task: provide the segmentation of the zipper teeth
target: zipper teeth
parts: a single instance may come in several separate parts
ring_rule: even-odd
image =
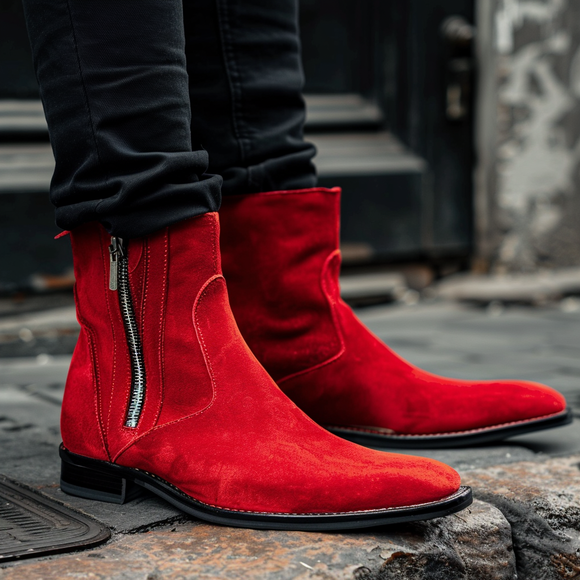
[[[118,260],[118,287],[120,307],[126,333],[126,339],[130,354],[132,374],[129,406],[125,426],[132,428],[137,427],[144,403],[146,383],[145,368],[141,341],[135,316],[128,278],[128,261],[126,256],[120,256]]]

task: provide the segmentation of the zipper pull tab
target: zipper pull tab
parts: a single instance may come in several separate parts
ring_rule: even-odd
[[[112,237],[110,247],[109,245],[110,261],[110,266],[109,289],[112,291],[116,291],[118,287],[118,264],[119,260],[123,255],[123,239],[116,237]]]

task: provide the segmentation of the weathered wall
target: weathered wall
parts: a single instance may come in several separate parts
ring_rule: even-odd
[[[580,0],[496,0],[491,23],[496,88],[495,151],[493,185],[493,201],[488,218],[487,240],[489,261],[495,271],[522,271],[540,268],[580,265]]]

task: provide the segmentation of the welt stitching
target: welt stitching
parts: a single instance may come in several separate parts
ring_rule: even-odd
[[[453,499],[458,496],[462,495],[466,490],[466,486],[460,486],[457,491],[442,499],[404,506],[395,506],[386,508],[370,509],[336,512],[275,512],[253,511],[234,508],[224,508],[215,504],[204,502],[187,494],[175,485],[167,481],[155,474],[142,469],[128,467],[129,470],[144,474],[168,486],[178,493],[186,499],[202,505],[211,507],[230,512],[269,515],[288,515],[307,516],[312,515],[316,516],[325,515],[338,515],[397,512],[418,507],[437,505],[444,501]]]
[[[465,492],[466,487],[462,486],[452,494],[439,500],[437,500],[403,506],[395,506],[384,508],[334,512],[275,512],[253,511],[234,508],[224,508],[215,504],[204,502],[187,494],[173,484],[156,475],[145,470],[134,468],[129,468],[145,474],[167,485],[188,500],[192,500],[200,504],[211,507],[230,512],[266,515],[285,515],[308,516],[333,515],[367,514],[372,513],[377,513],[381,514],[385,513],[402,511],[419,507],[437,505],[446,500],[451,500]]]
[[[385,433],[381,431],[370,428],[347,426],[341,426],[327,425],[326,428],[334,429],[342,431],[352,431],[369,433],[389,438],[409,439],[420,438],[426,439],[431,438],[436,438],[447,435],[454,435],[476,433],[491,431],[499,428],[528,423],[544,419],[562,414],[560,410],[559,412],[540,416],[527,419],[498,424],[488,427],[484,427],[466,430],[442,432],[431,434],[425,434]]]

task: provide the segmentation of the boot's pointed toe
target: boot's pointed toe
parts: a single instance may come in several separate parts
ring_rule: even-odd
[[[496,424],[498,425],[544,418],[561,414],[566,411],[566,402],[563,396],[552,388],[539,383],[524,381],[485,381],[479,382],[457,381],[443,377],[438,377],[441,383],[451,385],[439,405],[453,404],[459,391],[459,398],[464,399],[463,410],[463,428],[480,427]],[[448,427],[457,426],[462,427],[457,423]]]
[[[551,387],[536,382],[526,381],[504,381],[498,389],[507,388],[513,393],[512,399],[508,403],[516,420],[523,420],[548,416],[563,413],[566,409],[566,401],[563,395]]]
[[[495,440],[531,431],[567,424],[572,420],[563,397],[548,387],[536,383],[512,381],[465,381],[427,373],[399,357],[367,329],[340,298],[338,278],[340,266],[339,237],[340,189],[317,189],[284,191],[225,197],[220,212],[223,225],[222,246],[224,272],[230,289],[232,307],[244,338],[260,361],[288,396],[315,421],[342,436],[362,444],[390,447],[439,447],[465,445]]]

